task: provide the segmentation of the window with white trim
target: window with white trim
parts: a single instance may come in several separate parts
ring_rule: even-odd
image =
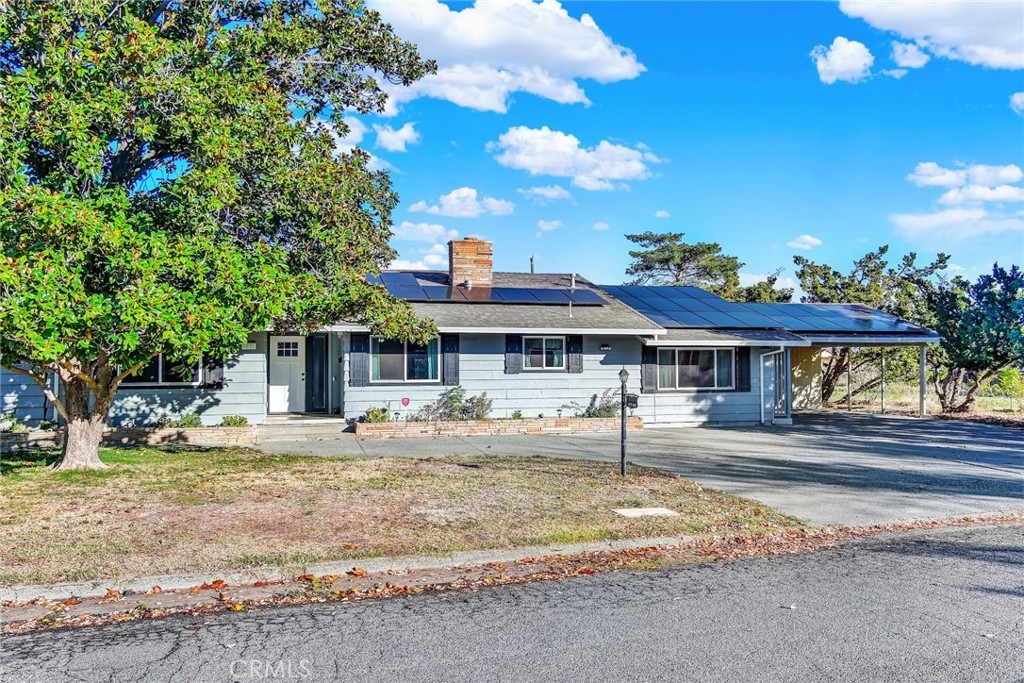
[[[440,380],[440,347],[438,338],[431,339],[425,346],[399,340],[390,340],[380,337],[372,337],[371,342],[371,382],[436,382]]]
[[[523,337],[523,370],[566,370],[565,337]]]
[[[734,388],[734,348],[658,348],[658,389],[674,389],[721,390]]]
[[[276,355],[279,357],[299,357],[299,341],[277,341],[276,350]]]
[[[157,386],[198,386],[202,379],[202,361],[190,366],[184,366],[179,362],[166,360],[164,354],[160,354],[150,360],[150,362],[131,375],[121,381],[126,384]]]

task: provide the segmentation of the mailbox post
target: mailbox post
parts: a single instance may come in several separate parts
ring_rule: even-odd
[[[626,450],[627,428],[627,392],[626,388],[629,377],[629,374],[624,367],[618,375],[621,383],[621,440],[620,463],[620,475],[626,477]]]

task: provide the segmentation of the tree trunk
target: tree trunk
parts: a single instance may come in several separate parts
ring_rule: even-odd
[[[100,469],[107,467],[99,458],[98,450],[102,438],[110,405],[110,396],[97,396],[95,401],[90,405],[90,387],[81,379],[72,379],[65,383],[66,392],[65,403],[67,414],[65,436],[61,458],[52,466],[56,470]]]

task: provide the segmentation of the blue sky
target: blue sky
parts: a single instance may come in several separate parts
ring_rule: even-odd
[[[346,144],[358,144],[388,166],[402,201],[394,217],[399,266],[446,268],[445,241],[473,234],[494,241],[496,269],[527,271],[531,254],[542,272],[577,271],[598,282],[621,283],[628,260],[625,232],[684,231],[688,240],[716,241],[744,262],[745,282],[782,267],[790,278],[796,253],[846,269],[854,258],[884,243],[895,256],[915,250],[923,260],[942,250],[970,277],[999,263],[1024,262],[1024,93],[1024,53],[1024,5],[1014,2],[873,3],[527,2],[464,4],[389,0],[371,4],[426,56],[438,59],[441,73],[409,89],[396,88],[386,116],[354,117]]]

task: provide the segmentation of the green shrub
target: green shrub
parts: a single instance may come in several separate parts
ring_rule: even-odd
[[[177,428],[195,428],[202,427],[202,421],[199,415],[195,413],[183,413],[180,417],[174,424],[173,426]]]
[[[367,409],[364,419],[364,422],[369,423],[383,423],[389,421],[389,407],[372,407]]]
[[[487,398],[486,391],[477,396],[467,397],[464,387],[456,386],[443,392],[437,400],[427,404],[414,414],[411,419],[415,421],[447,421],[470,420],[482,420],[487,418],[492,408],[493,401]]]
[[[594,418],[603,418],[614,417],[619,414],[621,404],[621,400],[615,396],[613,389],[606,389],[599,398],[597,394],[593,394],[587,406],[574,402],[561,406],[573,411],[575,417]]]
[[[523,419],[523,415],[521,410],[517,409],[513,411],[511,415],[511,419],[518,420],[519,420]]]
[[[248,421],[247,417],[239,415],[231,415],[223,417],[220,423],[222,427],[244,427],[248,425]]]
[[[13,414],[2,414],[0,417],[0,432],[5,433],[17,433],[27,431],[27,426],[20,422],[20,420]]]

